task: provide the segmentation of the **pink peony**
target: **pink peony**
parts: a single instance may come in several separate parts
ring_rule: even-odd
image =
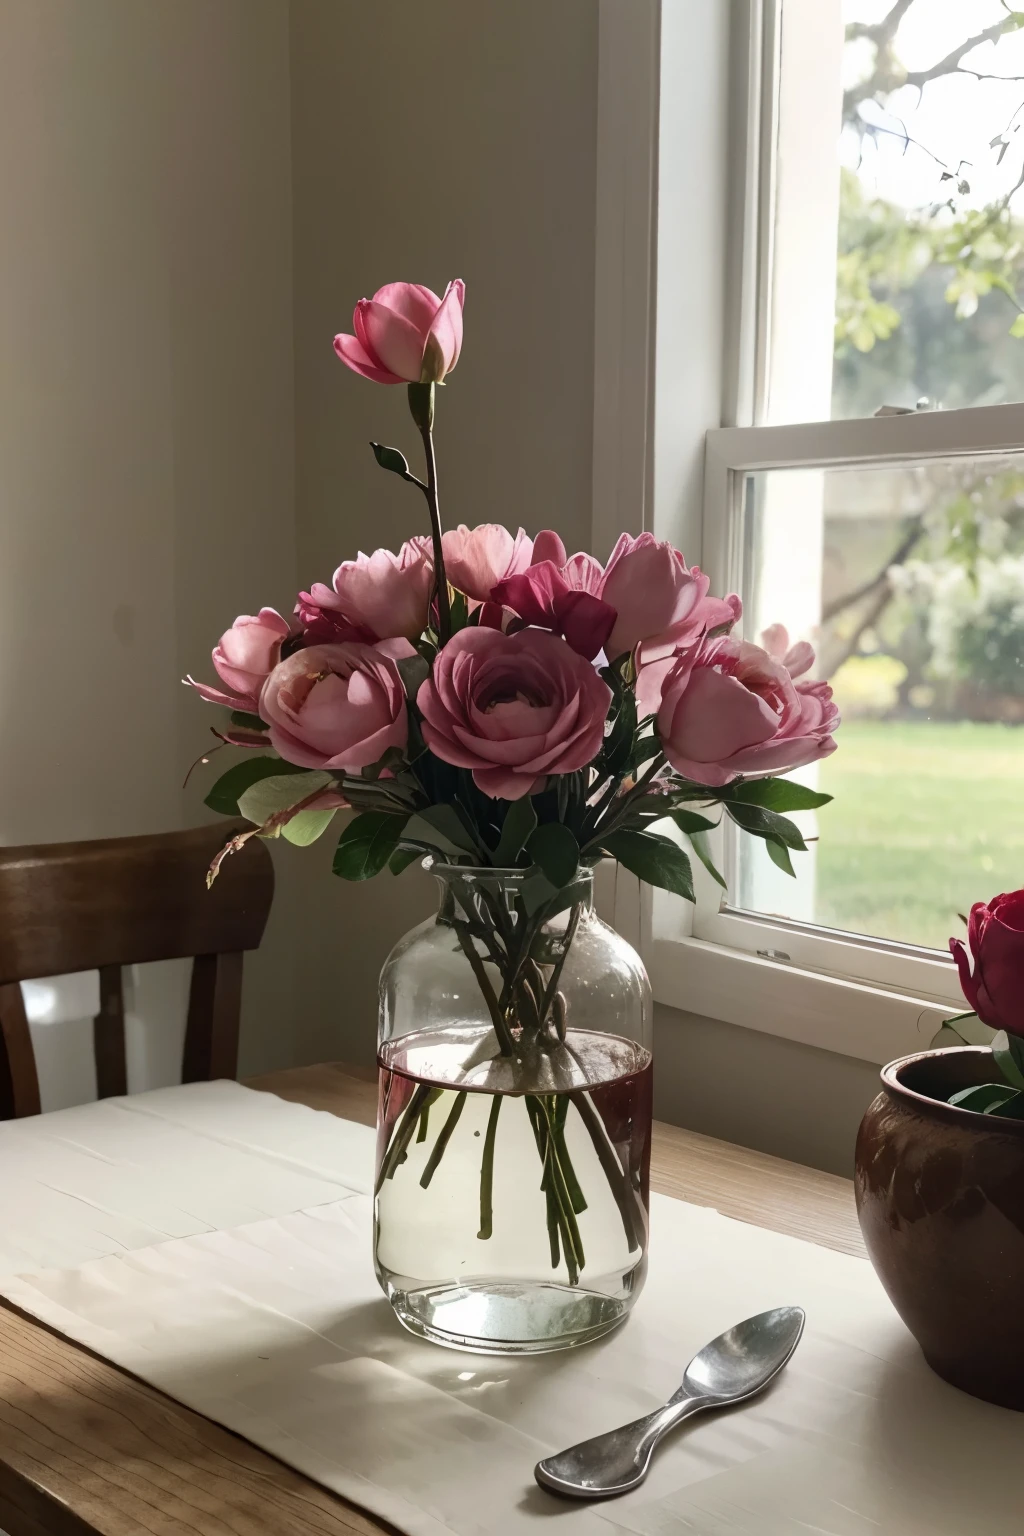
[[[709,786],[722,786],[740,774],[768,774],[791,770],[829,755],[836,747],[831,734],[840,720],[827,683],[795,685],[785,666],[757,646],[726,636],[698,642],[678,658],[664,681],[657,725],[664,751],[673,768],[684,777]]]
[[[447,578],[451,585],[476,602],[485,603],[491,599],[492,590],[499,581],[527,570],[533,556],[533,542],[521,527],[514,538],[508,530],[497,524],[483,524],[471,529],[462,523],[458,528],[445,531],[442,535],[442,549]]]
[[[257,711],[260,692],[268,675],[280,660],[282,644],[291,631],[288,622],[273,608],[262,608],[257,616],[240,615],[229,630],[223,634],[212,654],[214,668],[229,692],[196,682],[190,676],[186,680],[205,700],[234,709],[253,713]]]
[[[688,568],[681,553],[668,543],[656,541],[652,533],[644,532],[635,538],[622,533],[606,566],[599,596],[617,610],[617,619],[606,648],[610,659],[634,650],[638,643],[674,630],[678,637],[684,624],[694,635],[735,618],[730,605],[739,605],[739,599],[708,600],[709,579],[698,567]]]
[[[409,731],[404,689],[395,662],[374,646],[351,642],[308,647],[283,660],[266,679],[260,699],[260,716],[268,723],[270,743],[285,760],[305,767],[335,769],[355,773],[378,760],[391,747],[405,748]]]
[[[577,554],[569,562],[563,543],[557,534],[547,529],[538,534],[533,545],[532,564],[524,572],[508,576],[496,584],[492,594],[495,601],[512,610],[526,624],[548,629],[563,636],[573,649],[589,660],[595,659],[605,646],[616,619],[616,610],[598,596],[603,575],[600,563],[587,554]]]
[[[333,339],[336,352],[349,368],[364,377],[387,384],[440,382],[455,368],[462,345],[465,284],[458,279],[449,283],[442,299],[421,284],[391,283],[378,290],[372,299],[360,299],[353,314],[354,335],[340,334]]]
[[[664,682],[680,656],[710,632],[725,626],[731,629],[742,615],[742,604],[738,594],[731,594],[722,600],[708,596],[705,592],[686,617],[663,633],[640,642],[636,649],[635,661],[637,670],[636,695],[640,716],[657,714],[660,707]],[[692,571],[704,585],[708,580],[695,566]]]
[[[419,536],[403,544],[398,554],[380,548],[369,557],[360,552],[356,560],[343,562],[334,573],[332,588],[315,582],[309,593],[300,594],[300,611],[310,630],[317,626],[324,638],[378,640],[398,638],[417,640],[427,624],[434,578],[430,538]],[[333,624],[350,632],[329,636],[328,627]]]
[[[509,636],[496,629],[469,627],[457,633],[436,658],[432,674],[419,688],[416,701],[423,717],[423,736],[430,750],[447,763],[472,770],[475,785],[491,797],[515,800],[538,789],[549,774],[567,773],[587,765],[600,749],[612,693],[591,665],[558,637],[539,629],[525,629]]]

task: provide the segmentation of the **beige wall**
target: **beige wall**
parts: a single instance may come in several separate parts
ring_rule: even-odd
[[[597,6],[590,0],[430,0],[292,0],[291,19],[297,506],[300,579],[328,579],[339,559],[425,531],[424,510],[418,492],[377,469],[367,444],[372,437],[396,444],[414,460],[417,443],[402,389],[375,386],[347,372],[332,354],[331,337],[350,326],[353,302],[390,279],[415,280],[440,288],[455,275],[467,280],[467,338],[462,361],[439,397],[437,437],[443,515],[447,523],[490,521],[559,528],[572,548],[589,543],[592,435]],[[417,871],[351,888],[329,879],[327,847],[316,849],[315,900],[308,914],[306,979],[310,1049],[373,1059],[377,971],[391,944],[432,902],[431,882]]]
[[[286,604],[294,590],[289,101],[286,3],[273,0],[0,0],[0,332],[4,364],[0,374],[0,834],[7,843],[133,833],[175,827],[203,816],[199,793],[180,790],[186,769],[208,739],[202,707],[178,683],[185,669],[205,674],[212,637],[256,598]],[[242,1064],[254,1067],[287,1055],[291,998],[288,904],[279,902],[268,947],[251,968]]]

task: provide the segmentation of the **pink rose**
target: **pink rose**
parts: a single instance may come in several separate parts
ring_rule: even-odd
[[[573,649],[592,661],[605,646],[616,619],[615,609],[598,595],[603,577],[602,566],[592,556],[581,553],[568,560],[560,537],[548,529],[539,533],[533,545],[532,564],[523,572],[507,576],[494,585],[492,592],[493,600],[512,610],[526,624],[548,629],[563,636]]]
[[[839,724],[839,716],[826,683],[795,686],[786,667],[757,646],[727,636],[701,641],[678,657],[665,680],[656,724],[668,761],[683,777],[712,786],[724,785],[740,774],[769,774],[791,770],[829,755],[836,748],[831,733]]]
[[[644,532],[635,538],[622,533],[607,564],[599,596],[616,609],[618,616],[606,649],[611,660],[634,649],[638,643],[676,629],[678,645],[679,626],[687,625],[694,635],[736,618],[731,605],[739,606],[739,599],[708,600],[709,579],[698,567],[688,568],[681,553],[668,543],[656,541],[652,533]]]
[[[539,629],[525,629],[509,636],[496,629],[468,627],[458,632],[437,656],[431,675],[418,690],[417,703],[423,717],[423,736],[430,750],[445,762],[472,770],[475,785],[489,796],[513,800],[538,790],[548,775],[571,772],[588,764],[600,749],[612,693],[591,665],[558,637]]]
[[[445,531],[442,535],[442,552],[448,581],[469,598],[481,603],[489,601],[495,585],[506,578],[524,571],[529,567],[533,553],[533,542],[521,527],[514,538],[502,525],[484,524],[471,529],[462,523],[458,528]]]
[[[269,673],[280,661],[282,644],[291,631],[288,622],[273,608],[262,608],[257,616],[240,615],[229,630],[223,634],[212,654],[214,668],[229,692],[196,682],[190,677],[185,679],[205,700],[237,710],[253,713],[257,711],[260,692]]]
[[[463,333],[464,283],[458,279],[449,283],[442,299],[421,284],[391,283],[379,289],[371,300],[360,299],[353,314],[354,335],[340,334],[333,339],[336,352],[351,370],[371,380],[389,384],[442,381],[458,362]]]
[[[300,595],[300,606],[313,623],[342,623],[357,633],[337,637],[388,640],[395,638],[418,639],[427,623],[434,578],[430,538],[419,536],[403,544],[398,554],[380,548],[369,557],[360,552],[355,560],[343,562],[334,573],[332,588],[315,582],[309,593]]]
[[[968,940],[973,961],[973,971],[964,945],[960,939],[950,938],[949,946],[958,968],[961,985],[967,1002],[983,1022],[992,1028],[1024,1037],[1024,890],[997,895],[989,903],[977,903],[972,906],[968,926]]]
[[[335,769],[355,773],[378,760],[391,747],[405,748],[409,731],[404,689],[395,662],[374,646],[351,642],[308,647],[283,660],[266,679],[260,699],[260,715],[268,723],[270,743],[285,760],[305,767]]]
[[[742,602],[736,593],[721,599],[710,597],[706,593],[698,600],[687,616],[663,633],[641,641],[636,648],[635,662],[637,670],[636,693],[638,709],[641,715],[656,715],[660,707],[664,682],[680,655],[688,651],[709,632],[725,626],[731,627],[742,617]],[[702,585],[709,580],[695,566],[690,573],[699,577]]]

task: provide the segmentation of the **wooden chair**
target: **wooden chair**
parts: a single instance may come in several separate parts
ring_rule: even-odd
[[[38,1079],[19,981],[94,969],[99,971],[100,1011],[94,1022],[94,1049],[100,1098],[127,1091],[122,978],[122,965],[193,956],[182,1078],[186,1082],[236,1076],[243,952],[259,947],[273,895],[273,866],[268,850],[255,838],[226,859],[211,891],[204,882],[212,857],[241,826],[224,822],[179,833],[0,849],[0,1120],[40,1113]]]

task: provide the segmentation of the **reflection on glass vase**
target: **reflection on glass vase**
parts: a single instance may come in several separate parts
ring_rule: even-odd
[[[636,951],[594,914],[591,871],[585,868],[556,898],[537,872],[433,865],[441,890],[439,912],[400,940],[382,969],[379,1050],[380,1083],[375,1214],[375,1261],[378,1278],[401,1322],[414,1333],[454,1347],[494,1353],[557,1350],[597,1338],[624,1320],[641,1289],[646,1271],[648,1189],[652,1108],[651,1007],[647,976]]]

